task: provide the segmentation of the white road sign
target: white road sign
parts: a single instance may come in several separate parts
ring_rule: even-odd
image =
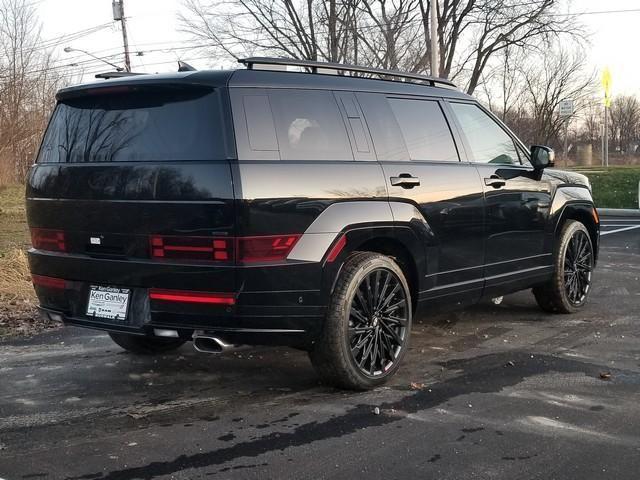
[[[559,102],[559,115],[562,117],[569,117],[573,115],[574,111],[574,103],[572,99],[564,99]]]

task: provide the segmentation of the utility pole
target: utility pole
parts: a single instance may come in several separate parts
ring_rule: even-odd
[[[431,47],[431,74],[434,78],[439,76],[438,53],[438,35],[437,0],[430,0],[430,25]]]
[[[127,72],[131,72],[131,67],[129,49],[127,33],[126,26],[126,20],[124,10],[124,0],[113,0],[112,2],[113,16],[113,20],[121,22],[122,30],[123,41],[125,62],[125,69]]]
[[[607,104],[605,104],[604,111],[604,123],[603,146],[603,162],[602,160],[603,166],[609,167],[609,163],[608,144],[609,143],[608,138],[608,128],[609,118],[608,120],[609,113],[608,115],[609,108]]]
[[[608,142],[609,109],[611,105],[611,74],[608,68],[605,68],[602,73],[602,77],[601,81],[604,92],[604,115],[603,138],[602,165],[608,167],[609,165]]]

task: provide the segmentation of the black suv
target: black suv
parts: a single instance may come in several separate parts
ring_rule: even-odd
[[[543,169],[552,165],[553,152],[544,146],[527,149],[507,128],[471,97],[456,90],[448,81],[419,75],[344,65],[255,57],[242,61],[248,68],[231,71],[190,71],[164,75],[134,75],[62,89],[28,182],[26,197],[33,247],[29,252],[30,269],[43,312],[55,321],[107,331],[118,345],[132,352],[151,353],[170,351],[191,340],[199,351],[219,352],[234,344],[288,345],[307,350],[321,378],[337,386],[360,389],[375,387],[394,374],[407,350],[414,312],[463,306],[531,287],[538,303],[545,311],[569,313],[585,305],[598,250],[599,222],[587,179],[579,174]],[[283,72],[281,64],[302,67],[302,72]]]

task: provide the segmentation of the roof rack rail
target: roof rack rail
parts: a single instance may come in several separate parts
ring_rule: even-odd
[[[414,73],[405,72],[396,70],[389,70],[362,66],[329,62],[322,62],[307,60],[285,58],[265,57],[250,57],[246,58],[238,59],[238,62],[244,64],[249,70],[253,69],[254,65],[268,65],[295,66],[309,68],[312,73],[318,73],[318,69],[355,72],[379,75],[385,77],[393,77],[402,79],[415,80],[430,83],[433,87],[437,84],[444,85],[451,87],[457,87],[450,80]]]
[[[125,77],[139,75],[144,75],[144,73],[138,72],[115,71],[111,72],[109,72],[99,73],[95,75],[95,78],[104,79],[108,79]]]

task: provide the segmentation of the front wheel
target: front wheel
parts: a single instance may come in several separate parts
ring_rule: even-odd
[[[341,272],[333,292],[321,336],[310,351],[310,358],[323,381],[338,387],[359,390],[366,390],[382,384],[396,372],[409,346],[409,339],[412,320],[412,305],[409,287],[401,268],[389,257],[377,253],[357,252],[348,258]]]
[[[533,288],[533,292],[538,304],[543,310],[554,313],[573,313],[579,310],[586,302],[591,286],[592,275],[594,264],[594,254],[593,247],[589,233],[585,226],[581,222],[570,220],[563,226],[554,256],[554,273],[552,278],[547,284]]]
[[[177,349],[185,343],[183,340],[171,338],[159,338],[144,336],[140,336],[113,332],[109,332],[109,335],[114,342],[122,348],[132,353],[148,355],[166,353]]]

